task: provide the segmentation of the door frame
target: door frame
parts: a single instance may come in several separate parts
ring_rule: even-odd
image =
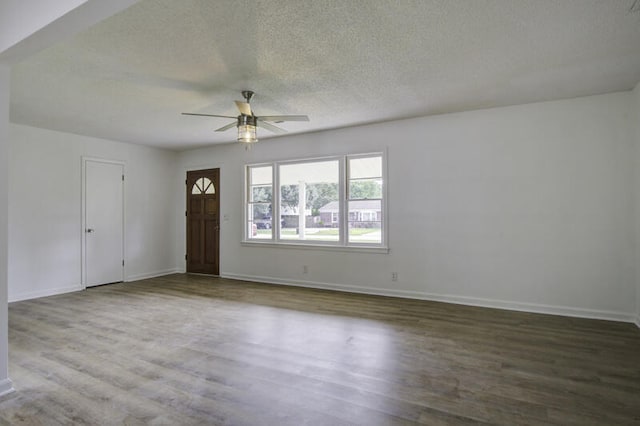
[[[126,177],[126,161],[105,159],[96,157],[82,156],[81,159],[82,166],[81,179],[81,225],[80,229],[81,235],[81,285],[82,289],[86,289],[87,276],[86,253],[86,229],[87,225],[86,220],[86,203],[87,199],[86,188],[86,171],[88,162],[94,162],[108,164],[113,164],[122,166],[123,173]],[[125,194],[126,190],[126,186],[123,180],[122,191],[122,249],[123,257],[125,261],[122,270],[122,281],[125,282],[127,263],[126,261],[127,257],[125,240],[126,220],[126,198]]]
[[[223,165],[219,163],[207,163],[198,165],[182,167],[181,182],[182,194],[180,199],[185,200],[186,192],[186,187],[185,182],[187,178],[187,172],[211,169],[219,169],[219,177],[222,182]],[[223,254],[220,242],[222,239],[223,223],[227,221],[227,215],[223,213],[221,208],[222,204],[222,199],[225,192],[220,189],[220,195],[218,199],[219,221],[219,226],[218,265],[219,275],[207,275],[223,277],[222,266]],[[187,274],[187,261],[185,257],[187,254],[187,218],[185,214],[186,210],[186,206],[183,201],[180,205],[181,206],[180,213],[184,220],[182,228],[183,235],[182,242],[183,245],[182,254],[180,258],[182,263],[182,271]]]

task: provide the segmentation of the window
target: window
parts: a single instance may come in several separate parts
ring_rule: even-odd
[[[196,180],[192,188],[191,192],[193,195],[210,194],[215,194],[215,187],[213,183],[210,179],[204,177]]]
[[[279,236],[281,240],[315,241],[329,241],[336,242],[340,241],[339,228],[325,228],[321,209],[328,205],[337,205],[339,201],[338,193],[339,189],[340,164],[338,160],[330,160],[291,164],[284,164],[279,166],[279,192],[280,196],[279,211],[283,222],[281,226]]]
[[[258,166],[248,168],[248,190],[247,211],[248,225],[247,234],[250,238],[263,239],[271,239],[273,226],[272,221],[272,203],[273,197],[272,174],[273,166]]]
[[[382,153],[281,162],[246,166],[246,218],[245,241],[285,244],[304,244],[333,246],[384,247],[386,240],[385,235],[384,170]]]
[[[348,158],[348,206],[349,212],[348,237],[350,242],[382,244],[382,204],[383,182],[381,157],[377,156],[366,157]]]

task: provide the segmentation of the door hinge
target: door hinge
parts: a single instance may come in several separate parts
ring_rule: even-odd
[[[125,179],[125,175],[123,173],[122,177],[122,181],[126,180]]]
[[[187,255],[186,253],[184,259],[185,257],[185,262],[187,259]]]
[[[185,186],[186,184],[187,186],[188,182],[185,178]]]
[[[125,264],[125,262],[123,259],[122,261],[122,266],[126,265]]]
[[[187,211],[185,209],[185,216],[187,216]]]

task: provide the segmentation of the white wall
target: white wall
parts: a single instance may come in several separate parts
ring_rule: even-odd
[[[631,92],[428,117],[261,141],[250,152],[235,144],[185,152],[180,155],[180,177],[176,182],[176,191],[184,192],[184,170],[221,166],[221,212],[231,217],[221,227],[221,275],[286,284],[296,284],[508,308],[631,321],[635,311],[635,289],[633,220],[633,143],[630,132]],[[243,164],[277,159],[300,158],[350,152],[365,152],[388,148],[390,254],[370,254],[241,246],[242,231]],[[179,256],[184,255],[184,203],[176,210]],[[398,271],[399,282],[391,282],[391,271]],[[302,264],[309,265],[309,274],[302,275]]]
[[[126,174],[125,187],[125,277],[129,280],[175,272],[175,256],[174,209],[175,195],[172,190],[175,180],[176,153],[168,151],[69,134],[20,125],[10,124],[9,171],[9,300],[14,301],[81,289],[81,157],[85,156],[124,161]]]
[[[0,395],[12,390],[12,383],[8,377],[8,321],[7,288],[7,259],[8,199],[8,162],[9,102],[9,86],[10,75],[8,67],[0,65]]]

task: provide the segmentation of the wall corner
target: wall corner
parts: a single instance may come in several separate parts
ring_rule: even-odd
[[[8,178],[9,110],[10,68],[0,64],[0,394],[9,392],[12,388],[11,382],[8,377],[8,205]]]
[[[635,145],[634,168],[634,195],[635,239],[635,270],[636,292],[636,325],[640,326],[640,81],[633,90],[632,117],[632,125],[631,134]]]

